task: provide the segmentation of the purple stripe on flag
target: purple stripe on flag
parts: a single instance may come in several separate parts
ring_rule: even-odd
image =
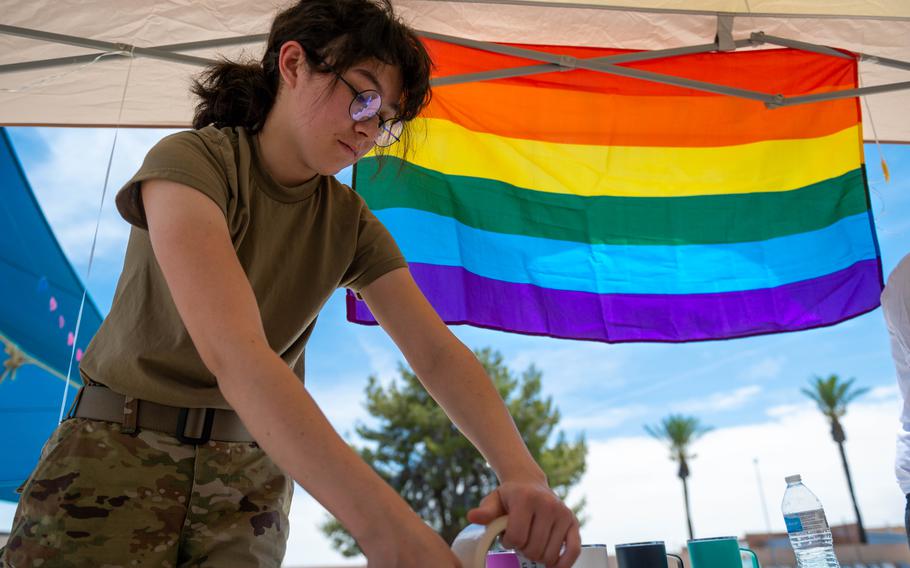
[[[876,308],[883,285],[880,259],[859,261],[843,270],[824,276],[774,288],[711,294],[669,295],[637,294],[603,294],[556,290],[483,278],[458,267],[411,263],[410,269],[417,283],[444,321],[450,324],[463,324],[533,335],[610,342],[648,341],[669,342],[721,339],[808,329],[832,325]],[[366,305],[347,292],[348,321],[373,325],[375,320]]]

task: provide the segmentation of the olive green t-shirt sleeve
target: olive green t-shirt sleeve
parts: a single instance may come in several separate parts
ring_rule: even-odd
[[[381,276],[395,269],[407,267],[407,262],[388,230],[363,203],[361,208],[358,226],[357,242],[355,256],[342,281],[342,286],[350,289],[359,294],[361,290]]]
[[[140,194],[140,186],[142,181],[153,179],[163,179],[183,184],[199,191],[212,199],[227,217],[230,188],[223,147],[218,141],[205,138],[197,131],[184,131],[163,138],[148,152],[140,169],[120,190],[115,199],[117,208],[122,217],[131,224],[139,228],[147,230],[148,226]]]

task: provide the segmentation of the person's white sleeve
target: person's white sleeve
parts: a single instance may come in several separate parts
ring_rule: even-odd
[[[890,275],[881,299],[885,319],[890,336],[892,353],[897,373],[897,379],[903,402],[901,417],[901,428],[898,434],[895,469],[898,481],[904,494],[910,493],[910,255],[906,255]]]

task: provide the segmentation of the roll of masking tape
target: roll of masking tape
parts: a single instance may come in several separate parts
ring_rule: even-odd
[[[526,559],[517,552],[509,551],[487,555],[491,546],[498,535],[505,531],[507,524],[507,516],[502,516],[487,525],[471,524],[461,531],[452,544],[452,551],[460,561],[463,568],[538,568],[544,565]],[[608,562],[606,546],[601,544],[595,545],[583,545],[573,568],[607,568]]]
[[[514,551],[505,551],[501,552],[488,552],[486,558],[486,568],[546,568],[545,564],[531,561],[527,559],[519,553]]]
[[[462,568],[485,568],[487,553],[496,537],[506,529],[508,517],[504,516],[496,519],[487,525],[471,524],[461,531],[452,544],[452,551],[462,564]]]

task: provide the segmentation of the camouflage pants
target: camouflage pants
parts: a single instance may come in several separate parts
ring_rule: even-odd
[[[0,551],[0,566],[17,568],[46,567],[78,568],[149,567],[279,567],[284,554],[288,532],[288,513],[292,492],[291,480],[253,443],[210,442],[199,446],[186,445],[167,434],[145,430],[135,435],[123,434],[119,424],[76,418],[63,421],[45,445],[38,466],[24,485],[6,549]]]

